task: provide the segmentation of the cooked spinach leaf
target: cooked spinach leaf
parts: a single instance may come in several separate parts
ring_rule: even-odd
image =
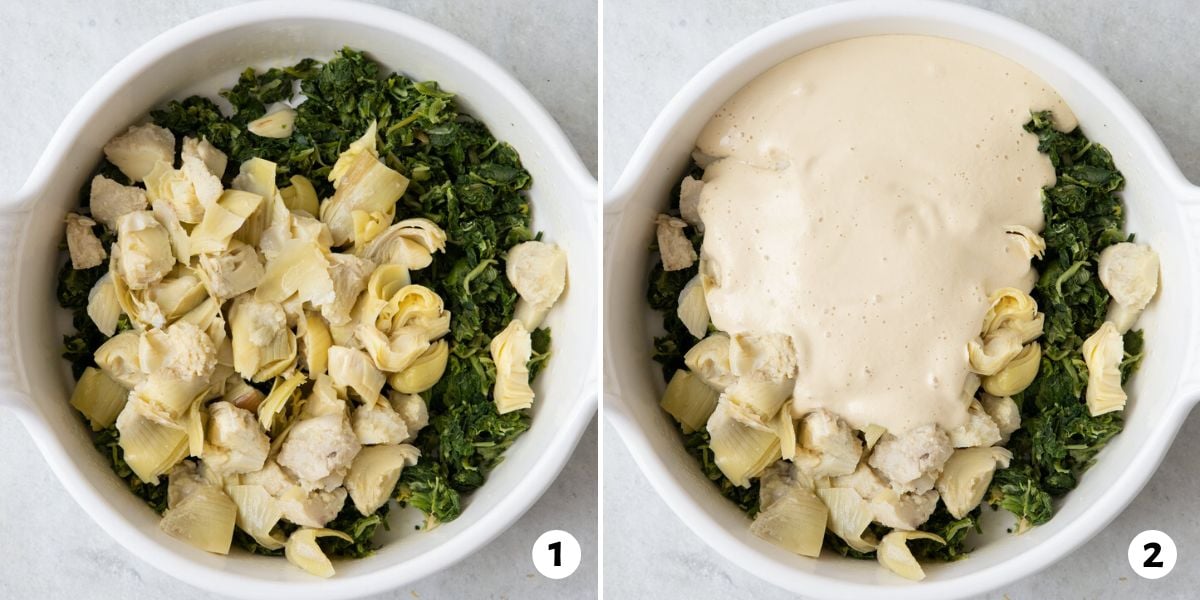
[[[919,530],[937,534],[945,540],[945,545],[932,540],[922,539],[911,540],[908,544],[915,557],[921,560],[955,561],[967,557],[966,540],[970,532],[982,532],[978,521],[982,511],[982,507],[977,507],[961,519],[955,519],[943,503],[940,499],[934,512],[926,522],[918,527]]]

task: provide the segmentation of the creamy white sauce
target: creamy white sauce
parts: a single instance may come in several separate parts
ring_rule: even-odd
[[[706,169],[699,210],[706,230],[700,259],[719,284],[706,295],[714,326],[727,333],[784,333],[792,336],[799,366],[792,407],[795,416],[825,407],[859,429],[875,423],[896,434],[932,422],[948,430],[961,425],[978,381],[968,371],[967,342],[979,335],[989,293],[1006,285],[1029,291],[1037,277],[1016,236],[1005,232],[1012,224],[1043,229],[1040,189],[1055,182],[1051,162],[1037,151],[1037,138],[1021,129],[1033,110],[1053,110],[1059,128],[1073,128],[1075,119],[1058,94],[1028,70],[990,51],[946,39],[921,36],[874,36],[838,42],[791,58],[750,82],[719,110],[697,140],[698,151],[719,158]]]

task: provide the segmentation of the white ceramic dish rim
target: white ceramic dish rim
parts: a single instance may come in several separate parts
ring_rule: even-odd
[[[21,279],[12,265],[0,270],[0,340],[13,341],[12,348],[0,348],[0,407],[8,408],[21,420],[54,472],[82,508],[126,549],[160,570],[196,586],[219,593],[248,598],[281,595],[294,598],[350,598],[391,589],[442,570],[474,553],[507,529],[533,505],[563,468],[596,410],[598,397],[590,391],[577,399],[547,447],[529,467],[521,485],[500,500],[486,516],[458,534],[455,544],[446,543],[417,558],[354,577],[340,576],[331,580],[305,579],[294,582],[264,581],[194,563],[174,553],[160,551],[163,542],[130,525],[85,478],[56,436],[54,428],[40,417],[27,396],[28,384],[22,360],[18,318],[22,311],[12,287]],[[330,20],[370,26],[421,37],[512,103],[531,126],[531,137],[538,145],[537,160],[547,162],[562,175],[584,211],[594,209],[598,186],[559,127],[536,99],[502,67],[470,44],[441,29],[410,16],[381,7],[353,2],[287,1],[267,0],[212,12],[172,28],[149,41],[115,65],[91,87],[66,116],[23,185],[12,197],[0,197],[0,233],[1,241],[19,250],[23,245],[21,235],[30,212],[50,184],[76,137],[93,119],[99,105],[122,91],[141,71],[193,42],[244,26],[282,19]],[[600,348],[596,339],[591,365],[580,365],[581,390],[598,390]],[[593,212],[583,217],[585,238],[576,242],[589,253],[597,251],[598,223]],[[595,289],[590,281],[585,285],[580,279],[598,274],[587,265],[572,266],[573,281],[580,281],[580,288]],[[18,254],[12,264],[23,264]]]
[[[629,269],[615,260],[612,246],[606,248],[605,281],[605,417],[613,424],[654,489],[692,531],[731,562],[779,586],[807,596],[826,598],[862,598],[882,592],[898,599],[950,598],[985,592],[1048,567],[1098,533],[1137,495],[1163,458],[1175,434],[1200,395],[1200,383],[1194,374],[1182,373],[1153,436],[1142,445],[1124,475],[1083,515],[1030,551],[964,577],[911,584],[881,585],[843,580],[788,568],[762,558],[763,554],[727,532],[701,500],[691,495],[675,478],[666,459],[655,453],[648,428],[639,423],[627,403],[652,401],[621,393],[622,373],[614,366],[629,334],[610,316],[615,302],[627,301],[613,281],[616,268]],[[747,80],[771,65],[760,58],[788,40],[860,21],[894,18],[936,23],[941,29],[958,28],[964,36],[978,30],[1020,45],[1032,54],[1051,58],[1083,87],[1120,123],[1131,132],[1133,149],[1152,165],[1152,172],[1173,193],[1181,211],[1200,200],[1200,190],[1185,179],[1148,123],[1116,88],[1075,53],[1033,29],[986,11],[940,1],[889,2],[866,0],[838,4],[805,12],[760,30],[721,54],[693,77],[662,110],[635,151],[624,173],[606,196],[606,220],[617,221],[613,231],[635,226],[622,223],[621,217],[647,179],[663,173],[664,148],[695,104],[717,93],[722,100],[739,86],[718,89],[723,79]],[[1196,340],[1188,342],[1183,365],[1196,364]],[[1196,254],[1196,240],[1185,239],[1187,262],[1192,263]],[[1180,327],[1186,332],[1194,331],[1193,315]],[[1194,300],[1194,291],[1182,292]]]

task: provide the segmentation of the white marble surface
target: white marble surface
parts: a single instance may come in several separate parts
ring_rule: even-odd
[[[1138,3],[1116,0],[1081,2],[1066,0],[970,2],[1028,23],[1074,49],[1102,71],[1138,106],[1160,135],[1186,175],[1200,183],[1200,102],[1200,42],[1195,35],[1200,18],[1193,2],[1170,0]],[[604,14],[604,187],[610,189],[647,128],[665,103],[703,65],[741,38],[779,19],[827,2],[818,0],[737,2],[696,0],[687,3],[606,0]],[[1097,538],[1064,560],[1034,576],[982,597],[995,599],[1082,598],[1195,598],[1200,581],[1200,549],[1194,541],[1200,534],[1200,522],[1194,508],[1200,485],[1194,466],[1200,454],[1200,414],[1188,419],[1160,470],[1129,508]],[[604,424],[605,595],[614,598],[733,598],[780,599],[792,596],[729,564],[694,535],[651,489],[612,427]],[[1179,561],[1171,575],[1156,581],[1140,580],[1128,565],[1125,551],[1134,534],[1151,528],[1166,531],[1178,545]]]
[[[0,95],[4,102],[0,126],[0,193],[19,187],[67,110],[104,71],[134,48],[172,26],[235,1],[103,2],[47,0],[35,2],[0,1]],[[0,500],[0,598],[18,600],[78,597],[131,600],[146,598],[199,599],[213,596],[181,583],[126,552],[86,516],[52,476],[24,430],[11,415],[0,410],[0,481],[6,486]],[[597,585],[597,427],[592,423],[560,478],[527,514],[489,546],[451,569],[377,598],[595,598]],[[589,168],[596,171],[596,8],[593,0],[463,1],[414,0],[381,2],[437,24],[478,46],[524,83],[562,125]],[[575,534],[584,550],[581,568],[568,579],[553,582],[538,575],[527,557],[538,534],[551,529],[565,529]]]

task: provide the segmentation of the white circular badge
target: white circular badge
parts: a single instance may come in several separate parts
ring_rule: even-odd
[[[1161,578],[1169,574],[1175,565],[1177,558],[1177,551],[1174,542],[1166,533],[1156,530],[1148,530],[1140,533],[1133,538],[1128,549],[1128,558],[1130,565],[1137,575],[1146,579],[1156,579]]]
[[[576,538],[566,531],[558,530],[553,530],[542,533],[532,547],[532,560],[536,569],[545,577],[556,580],[565,578],[576,572],[581,560],[581,551],[580,546]]]

